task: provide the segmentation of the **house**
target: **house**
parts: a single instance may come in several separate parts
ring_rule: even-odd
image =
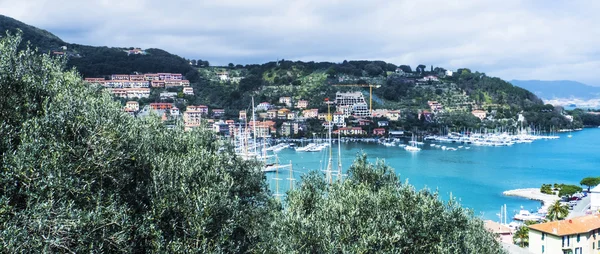
[[[418,81],[422,82],[426,82],[430,81],[434,82],[438,82],[439,80],[436,76],[430,75],[428,76],[426,76],[421,79],[418,79]]]
[[[178,73],[174,73],[172,74],[171,74],[169,79],[171,80],[175,80],[182,81],[183,79],[183,75]]]
[[[170,73],[157,73],[159,77],[160,80],[171,80],[172,74]]]
[[[304,118],[317,118],[318,116],[318,109],[307,109],[302,111],[302,114]]]
[[[182,85],[181,81],[177,80],[168,79],[170,80],[164,80],[165,87],[177,87],[182,86]]]
[[[420,114],[419,113],[418,118],[420,121],[423,117],[424,121],[428,122],[432,122],[432,113],[430,111],[426,110],[422,110]]]
[[[296,108],[303,109],[304,109],[308,107],[308,101],[306,100],[299,100],[296,105]]]
[[[186,111],[190,110],[194,111],[198,111],[199,112],[203,115],[208,115],[208,107],[204,105],[197,105],[199,106],[189,105],[191,106],[187,106]]]
[[[239,111],[239,119],[242,120],[247,118],[247,112],[243,110],[241,111]]]
[[[61,56],[65,54],[64,52],[60,51],[53,51],[52,54],[55,55],[60,55]]]
[[[173,106],[173,104],[169,103],[150,103],[150,108],[154,110],[170,110]]]
[[[290,110],[286,108],[282,108],[277,111],[277,119],[287,119],[287,116],[289,112],[290,114]]]
[[[130,76],[131,75],[125,74],[114,74],[112,75],[111,76],[111,80],[129,80]]]
[[[181,85],[182,86],[187,87],[185,86],[190,86],[190,84],[189,80],[181,80],[179,81]]]
[[[151,83],[151,87],[154,88],[162,88],[166,86],[165,81],[159,80],[154,80],[150,81]]]
[[[317,118],[320,120],[326,121],[328,118],[328,114],[326,113],[318,113]]]
[[[297,113],[292,111],[287,114],[287,119],[290,120],[295,120],[297,117]]]
[[[272,109],[273,107],[270,103],[266,102],[261,102],[257,107],[256,105],[256,110],[259,111],[266,111]]]
[[[600,243],[600,214],[593,214],[574,218],[531,225],[529,226],[529,251],[538,254],[555,254],[571,253],[575,254],[592,253],[596,253]]]
[[[225,81],[229,80],[229,73],[227,72],[221,72],[217,73],[218,78],[222,81]]]
[[[139,103],[136,101],[127,101],[125,105],[125,110],[127,111],[131,111],[136,112],[134,111],[139,111]]]
[[[564,117],[568,120],[566,121],[573,122],[573,116],[571,115],[564,115]]]
[[[212,116],[217,118],[220,117],[224,116],[225,112],[225,110],[223,109],[212,109]]]
[[[184,87],[183,90],[183,94],[188,95],[194,95],[194,92],[192,87]]]
[[[178,117],[180,113],[180,110],[176,107],[175,106],[171,108],[169,114],[170,112],[170,115],[174,117]]]
[[[386,117],[388,113],[388,110],[386,109],[373,109],[371,113],[371,117],[381,118],[382,117]]]
[[[286,105],[287,107],[291,107],[292,105],[292,101],[291,97],[280,97],[279,99],[279,103],[282,104]]]
[[[350,117],[352,114],[353,105],[348,105],[344,106],[337,106],[336,109],[337,112],[341,112],[343,113],[345,117]]]
[[[85,78],[84,81],[91,83],[97,83],[104,82],[105,80],[105,78]]]
[[[281,131],[280,132],[282,136],[290,136],[298,134],[299,130],[299,126],[297,122],[284,122],[281,127]]]
[[[360,92],[346,92],[348,93],[340,92],[336,92],[336,102],[335,100],[336,105],[341,106],[353,106],[354,104],[361,103],[365,103],[366,106],[366,103],[363,94]]]
[[[114,88],[116,89],[112,89],[113,95],[114,93],[117,97],[117,93],[121,95],[123,94],[124,91],[125,96],[121,96],[119,97],[132,98],[148,98],[150,95],[150,88],[122,88],[118,89]]]
[[[371,124],[371,121],[367,119],[358,119],[358,122],[359,126],[367,126]]]
[[[360,127],[343,127],[333,132],[336,134],[338,134],[346,136],[353,135],[353,136],[358,135],[366,135],[366,132]]]
[[[163,92],[159,94],[160,99],[172,99],[176,97],[177,97],[178,93],[176,92]]]
[[[230,125],[223,121],[219,121],[214,123],[213,124],[213,130],[218,133],[224,136],[226,136],[230,135]]]
[[[339,127],[346,127],[346,123],[345,120],[346,118],[343,113],[339,112],[337,112],[333,114],[333,118],[332,120],[333,124]]]
[[[437,112],[443,109],[442,105],[438,102],[436,101],[428,101],[428,105],[429,105],[431,111],[433,112]]]
[[[482,110],[473,110],[472,113],[473,115],[481,120],[484,120],[486,117],[487,116],[487,112]]]
[[[143,75],[145,80],[147,81],[151,81],[160,80],[160,78],[158,74],[150,73]]]
[[[389,125],[389,122],[387,121],[378,121],[378,127],[385,127]]]
[[[130,75],[129,78],[130,81],[147,81],[144,79],[144,75]]]
[[[455,72],[448,70],[446,70],[445,73],[445,75],[450,77],[454,75],[452,74]]]
[[[266,118],[269,119],[275,119],[277,118],[277,114],[278,110],[274,109],[270,109],[272,110],[268,110],[267,113]]]
[[[377,136],[381,136],[385,135],[385,131],[386,132],[384,128],[376,128],[374,129],[373,130],[373,135]]]
[[[386,118],[391,121],[398,121],[400,117],[400,111],[396,110],[390,110],[392,111],[388,111],[386,115]]]
[[[513,230],[505,225],[490,220],[486,220],[485,222],[484,220],[484,227],[490,232],[494,233],[500,239],[497,239],[501,242],[509,244],[513,244]]]

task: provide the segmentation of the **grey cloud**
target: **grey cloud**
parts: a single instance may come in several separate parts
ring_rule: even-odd
[[[238,63],[259,63],[280,59],[326,61],[340,62],[346,59],[378,59],[400,64],[416,65],[421,63],[453,69],[467,67],[507,79],[571,79],[600,85],[600,79],[591,74],[588,68],[597,68],[600,53],[596,46],[600,44],[600,18],[596,13],[600,6],[600,2],[591,0],[572,1],[510,0],[503,1],[487,0],[455,1],[428,0],[418,1],[377,1],[307,0],[284,1],[268,0],[251,1],[239,0],[211,1],[174,0],[166,2],[155,0],[109,0],[93,1],[63,0],[59,1],[41,0],[16,1],[0,0],[0,9],[4,14],[50,31],[70,42],[94,45],[154,47],[161,48],[188,58],[205,59],[217,64]]]

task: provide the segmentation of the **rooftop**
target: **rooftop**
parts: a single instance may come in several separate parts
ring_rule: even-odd
[[[590,215],[578,217],[566,220],[554,221],[545,223],[537,224],[529,226],[529,228],[535,230],[558,236],[571,235],[573,234],[584,233],[600,228],[600,214],[596,214],[594,215]]]
[[[490,220],[486,220],[484,223],[484,227],[489,231],[496,234],[503,234],[512,233],[512,230],[508,227],[506,226]]]

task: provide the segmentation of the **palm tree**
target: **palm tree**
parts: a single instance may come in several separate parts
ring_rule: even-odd
[[[559,220],[564,218],[568,215],[569,211],[569,207],[567,205],[563,205],[557,200],[556,202],[551,205],[548,209],[548,214],[546,217],[547,220],[552,221]]]
[[[517,230],[513,236],[513,242],[523,248],[528,246],[529,234],[529,230],[528,226],[524,225],[523,225]]]

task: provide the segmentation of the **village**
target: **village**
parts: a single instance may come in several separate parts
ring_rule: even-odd
[[[85,78],[86,82],[98,84],[104,87],[117,98],[127,99],[123,108],[125,112],[138,117],[146,117],[152,114],[156,114],[165,122],[171,123],[182,120],[186,131],[201,126],[209,128],[222,135],[228,137],[240,132],[240,128],[253,129],[257,138],[286,137],[311,137],[312,133],[306,133],[308,125],[317,121],[325,130],[331,127],[334,134],[347,137],[386,137],[392,132],[403,131],[390,129],[390,122],[401,120],[401,109],[372,109],[371,98],[365,99],[365,95],[361,92],[336,92],[335,98],[322,102],[329,108],[325,113],[318,110],[323,105],[309,105],[308,100],[291,96],[280,97],[276,105],[266,102],[257,103],[254,108],[254,117],[250,106],[245,110],[240,110],[237,119],[225,119],[225,109],[211,108],[205,105],[188,105],[183,109],[178,108],[175,103],[165,102],[152,102],[147,105],[140,105],[139,99],[148,98],[152,89],[160,89],[160,100],[174,99],[183,95],[194,95],[194,89],[190,86],[190,82],[178,73],[147,73],[145,74],[113,74],[108,78]],[[428,101],[428,108],[420,111],[418,117],[431,122],[434,115],[444,111],[444,105],[436,101]],[[472,114],[483,121],[487,116],[487,112],[483,110],[473,110]],[[438,80],[436,76],[428,76],[419,81],[425,82]],[[229,80],[227,72],[222,72],[217,75],[222,80]],[[170,92],[164,89],[170,87]]]

